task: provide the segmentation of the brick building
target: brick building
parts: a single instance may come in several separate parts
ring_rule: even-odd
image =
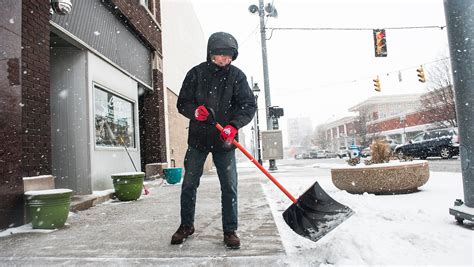
[[[325,138],[328,145],[328,149],[335,151],[342,149],[346,149],[354,143],[359,146],[364,146],[370,144],[371,140],[379,138],[392,139],[400,143],[404,143],[420,132],[436,127],[436,120],[431,116],[427,116],[427,111],[421,111],[421,103],[420,99],[425,95],[421,94],[405,94],[403,95],[375,96],[361,102],[349,109],[350,112],[354,112],[355,116],[349,116],[327,123],[322,127],[325,131]]]
[[[105,0],[72,1],[72,10],[66,16],[50,12],[51,4],[49,0],[12,1],[2,1],[0,29],[1,36],[0,77],[0,192],[0,229],[23,223],[23,178],[42,175],[54,175],[57,188],[70,188],[77,194],[89,194],[93,191],[112,187],[110,173],[135,171],[123,147],[120,137],[127,146],[138,170],[144,170],[147,164],[161,164],[167,162],[165,120],[165,93],[163,89],[162,54],[162,32],[159,0]]]
[[[353,143],[360,143],[356,130],[358,126],[357,123],[357,116],[348,116],[328,123],[324,125],[325,131],[325,135],[324,137],[327,141],[328,146],[327,149],[335,152],[349,148]]]

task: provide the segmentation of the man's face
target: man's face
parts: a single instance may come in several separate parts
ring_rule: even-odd
[[[230,64],[232,60],[232,57],[229,55],[213,55],[212,58],[213,63],[214,63],[219,66],[222,67],[226,66]]]

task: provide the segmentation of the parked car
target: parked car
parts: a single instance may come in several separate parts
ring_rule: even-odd
[[[336,153],[337,157],[341,158],[341,159],[345,157],[348,157],[349,155],[349,151],[344,149],[342,150],[340,150]]]
[[[315,159],[323,158],[327,158],[328,156],[327,157],[327,152],[323,150],[319,150],[317,151],[311,151],[309,152],[310,156],[310,158],[317,158]]]
[[[403,155],[422,158],[420,159],[425,159],[430,156],[439,156],[444,159],[459,155],[459,144],[458,137],[457,133],[455,129],[442,129],[438,130],[434,130],[420,133],[407,143],[405,144],[396,146],[395,153],[402,156]]]
[[[301,154],[296,154],[295,157],[295,159],[310,159],[310,154],[308,153],[299,153]]]
[[[361,157],[367,157],[371,156],[371,152],[370,147],[366,147],[362,149],[360,155],[361,153]]]
[[[333,158],[337,157],[337,153],[335,152],[330,151],[326,151],[326,154],[327,158]]]
[[[399,143],[395,140],[391,139],[387,139],[386,141],[389,146],[391,151],[395,151],[395,148],[399,145],[401,144]]]

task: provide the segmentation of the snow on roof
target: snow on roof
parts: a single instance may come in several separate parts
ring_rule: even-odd
[[[333,121],[327,122],[325,125],[327,129],[343,125],[357,120],[357,116],[347,116]]]
[[[402,102],[410,102],[418,100],[422,94],[418,93],[419,94],[404,94],[394,95],[374,96],[369,98],[365,100],[350,108],[349,107],[349,111],[353,111],[353,112],[357,111],[362,107],[374,104],[392,103],[395,102],[395,103]]]

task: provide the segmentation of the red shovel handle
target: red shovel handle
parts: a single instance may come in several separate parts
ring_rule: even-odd
[[[260,164],[258,162],[246,149],[235,140],[233,140],[233,145],[234,145],[246,156],[250,159],[250,161],[254,163],[271,181],[289,198],[293,203],[297,203],[297,199],[294,198],[277,180]],[[223,127],[218,123],[214,124],[218,130],[221,131],[223,130]]]

